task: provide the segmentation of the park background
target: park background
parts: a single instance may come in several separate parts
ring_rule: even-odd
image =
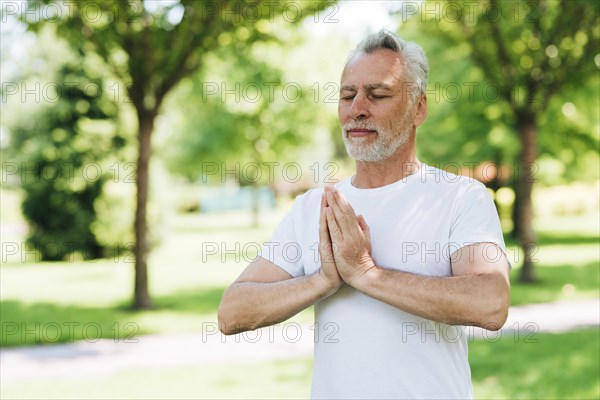
[[[253,336],[240,337],[252,350],[247,355],[230,336],[224,344],[216,332],[216,311],[223,290],[252,259],[300,192],[348,177],[353,167],[345,153],[336,116],[338,82],[347,54],[364,35],[384,27],[424,46],[431,68],[428,90],[429,117],[418,133],[419,159],[450,172],[467,174],[485,183],[495,198],[511,258],[512,306],[600,298],[599,138],[600,134],[600,40],[599,7],[594,1],[379,2],[375,1],[203,2],[183,1],[2,2],[1,48],[2,104],[0,131],[2,163],[0,300],[1,338],[1,398],[304,398],[309,395],[311,354],[287,354],[275,345],[260,346]],[[600,332],[597,324],[566,332],[548,333],[533,319],[528,326],[512,326],[492,340],[474,340],[469,349],[476,397],[482,398],[598,398],[600,394]],[[111,363],[111,353],[150,343],[160,337],[171,340],[172,351],[158,351],[154,362]],[[293,318],[304,338],[311,336],[311,308]],[[78,370],[82,358],[93,364],[95,354],[109,366]]]

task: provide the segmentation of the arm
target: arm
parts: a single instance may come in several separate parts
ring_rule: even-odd
[[[457,261],[452,263],[453,277],[430,277],[376,267],[370,270],[352,283],[355,288],[374,298],[413,314],[447,324],[473,325],[492,330],[499,330],[506,321],[509,303],[509,290],[508,265],[504,255],[498,260],[490,261],[482,254],[488,244],[479,243],[461,248],[450,257]]]
[[[453,277],[429,277],[378,267],[369,254],[369,230],[364,219],[357,218],[352,208],[341,193],[327,187],[327,222],[332,242],[336,249],[336,266],[344,281],[367,295],[403,310],[422,317],[449,324],[473,325],[495,330],[500,329],[506,320],[509,302],[508,264],[504,255],[497,260],[488,260],[483,251],[490,245],[482,243],[461,248],[451,255]]]
[[[218,310],[219,328],[225,334],[233,334],[275,324],[285,320],[289,318],[318,301],[336,292],[343,282],[337,271],[333,262],[332,246],[326,226],[324,210],[325,204],[322,199],[321,207],[319,252],[322,262],[322,268],[315,275],[294,277],[286,271],[275,264],[263,258],[259,257],[248,266],[231,286],[224,293]]]
[[[327,292],[325,282],[320,279],[318,274],[294,278],[283,269],[263,258],[258,258],[249,265],[235,282],[224,292],[218,312],[219,326],[223,334],[232,334],[255,329],[265,326],[276,324],[289,318],[321,299]]]

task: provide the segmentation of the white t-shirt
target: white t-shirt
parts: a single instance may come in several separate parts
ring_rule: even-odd
[[[467,336],[463,327],[443,324],[416,316],[374,299],[345,284],[333,295],[315,304],[315,346],[312,391],[312,398],[473,398],[468,359]],[[455,175],[423,164],[418,172],[390,185],[372,189],[357,189],[347,179],[337,184],[336,188],[343,193],[357,214],[362,214],[370,227],[373,258],[378,266],[428,276],[451,276],[450,255],[459,248],[474,243],[491,242],[487,251],[488,258],[502,257],[505,247],[497,213],[491,197],[484,185],[474,179]],[[292,209],[280,223],[269,242],[264,245],[261,255],[294,276],[315,274],[320,268],[318,248],[320,204],[322,189],[313,189],[298,197]]]

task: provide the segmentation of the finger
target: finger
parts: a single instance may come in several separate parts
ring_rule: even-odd
[[[327,219],[327,211],[326,201],[322,199],[321,205],[322,205],[320,212],[319,235],[319,254],[322,266],[329,264],[335,265],[334,252],[334,246],[332,242]],[[323,199],[326,196],[323,194]]]
[[[343,204],[339,198],[339,192],[332,187],[327,192],[327,204],[332,208],[334,216],[335,216],[338,223],[343,222],[344,215]]]
[[[325,244],[329,244],[331,241],[329,232],[327,224],[326,209],[325,201],[323,196],[321,204],[320,216],[319,227],[319,238],[321,243]]]
[[[362,215],[358,215],[357,217],[358,223],[361,229],[365,234],[365,235],[370,236],[370,229],[366,221]]]
[[[357,218],[359,226],[365,239],[367,243],[367,250],[370,255],[372,251],[371,243],[370,228],[366,222],[366,221],[362,215],[359,215]]]
[[[342,209],[335,196],[334,190],[329,190],[327,193],[327,198],[330,209],[331,208],[334,217],[337,223],[339,228],[344,231],[348,225],[346,218]]]
[[[334,190],[333,191],[333,195],[336,202],[344,214],[347,221],[349,225],[354,225],[356,220],[356,215],[353,208],[347,200],[341,191]]]
[[[346,231],[344,230],[356,229],[356,225],[357,225],[355,212],[351,206],[340,191],[338,191],[332,188],[331,195],[331,200],[329,200],[329,204],[334,204],[334,211],[336,218],[341,230]]]
[[[324,188],[324,190],[322,194],[321,203],[321,208],[327,207],[328,206],[327,199],[327,188]]]
[[[337,222],[332,207],[328,207],[324,210],[326,210],[327,224],[330,236],[332,242],[341,242],[343,239],[343,235]]]

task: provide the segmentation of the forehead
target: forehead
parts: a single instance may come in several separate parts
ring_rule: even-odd
[[[369,54],[359,53],[352,57],[346,65],[342,73],[341,82],[342,86],[355,86],[360,87],[366,85],[378,83],[383,83],[389,85],[393,85],[401,80],[403,67],[400,56],[392,50],[386,49],[382,49]]]

